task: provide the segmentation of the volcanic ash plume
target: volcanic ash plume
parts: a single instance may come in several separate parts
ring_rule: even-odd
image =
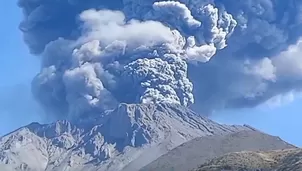
[[[49,114],[62,118],[74,118],[100,112],[114,107],[120,102],[133,103],[175,103],[192,107],[204,112],[210,112],[215,109],[247,107],[251,107],[262,103],[272,98],[290,92],[295,92],[301,89],[301,81],[302,75],[299,38],[301,35],[302,3],[295,0],[284,1],[280,0],[248,0],[244,1],[232,0],[189,0],[169,1],[135,0],[90,0],[86,1],[78,0],[47,1],[43,0],[19,0],[19,6],[23,9],[24,19],[19,26],[24,35],[24,39],[32,53],[41,58],[41,72],[33,79],[32,90],[36,98]]]

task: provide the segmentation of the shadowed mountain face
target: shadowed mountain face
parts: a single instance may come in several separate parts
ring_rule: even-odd
[[[60,171],[64,170],[77,171],[92,171],[96,170],[101,171],[134,171],[139,169],[176,147],[195,138],[199,137],[216,136],[220,137],[230,133],[246,130],[254,130],[247,126],[232,126],[222,125],[202,117],[188,109],[179,105],[165,104],[153,105],[149,104],[141,105],[134,105],[122,104],[114,110],[87,118],[71,122],[67,121],[57,121],[56,123],[45,125],[34,123],[19,129],[5,136],[0,139],[0,164],[1,171],[11,170]]]
[[[283,141],[278,137],[271,136],[255,130],[250,130],[246,131],[241,131],[229,134],[223,135],[218,135],[204,137],[200,137],[185,143],[172,150],[166,154],[160,157],[156,160],[144,167],[141,171],[147,170],[148,171],[154,170],[167,171],[187,171],[196,168],[201,164],[212,158],[224,155],[225,154],[233,152],[245,151],[272,150],[280,149],[295,148],[294,146]]]

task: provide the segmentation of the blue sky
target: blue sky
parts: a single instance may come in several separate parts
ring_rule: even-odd
[[[302,138],[300,135],[302,131],[302,127],[301,122],[302,118],[301,115],[301,111],[302,107],[301,106],[302,100],[300,99],[287,104],[273,108],[265,107],[258,108],[252,109],[245,109],[233,111],[226,111],[217,113],[212,116],[212,119],[220,123],[233,124],[247,124],[252,126],[265,132],[273,135],[278,136],[287,141],[300,147],[302,146]]]
[[[29,94],[30,81],[39,68],[37,57],[30,56],[28,50],[23,42],[21,33],[18,30],[18,24],[21,18],[21,11],[17,7],[15,0],[8,1],[0,1],[0,17],[1,25],[0,29],[1,39],[0,44],[1,54],[0,61],[1,65],[0,70],[0,77],[2,81],[0,83],[0,136],[22,125],[27,124],[34,120],[39,120],[38,115],[33,115],[38,111],[33,107],[33,103]]]
[[[6,1],[0,1],[0,22],[2,23],[0,29],[1,39],[0,43],[1,51],[1,56],[0,60],[1,64],[0,71],[0,76],[1,80],[0,85],[0,136],[12,130],[33,121],[41,121],[39,115],[39,111],[33,103],[29,93],[30,82],[32,78],[39,69],[38,58],[30,55],[22,39],[22,35],[18,30],[18,24],[21,19],[21,12],[16,5],[16,0]],[[302,119],[302,115],[300,111],[302,110],[302,99],[274,108],[263,107],[254,109],[245,109],[233,111],[227,111],[219,112],[213,115],[212,119],[222,123],[235,124],[241,124],[245,123],[250,125],[270,134],[277,135],[289,142],[299,146],[302,146],[302,137],[300,135],[302,131],[302,126],[300,123]]]

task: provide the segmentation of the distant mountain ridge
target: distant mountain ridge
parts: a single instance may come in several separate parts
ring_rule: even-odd
[[[208,119],[197,114],[185,107],[173,104],[120,104],[116,109],[77,120],[73,121],[62,120],[51,124],[45,124],[33,123],[19,129],[0,138],[0,170],[3,171],[108,171],[132,171],[145,170],[152,171],[153,167],[147,168],[159,160],[168,162],[155,170],[163,171],[173,165],[168,161],[172,159],[180,165],[188,164],[188,167],[178,167],[191,169],[196,166],[197,162],[183,162],[183,160],[174,160],[173,156],[167,160],[162,158],[168,156],[176,150],[183,148],[188,144],[195,144],[178,158],[196,157],[196,152],[202,152],[200,147],[205,146],[204,141],[208,145],[221,145],[222,140],[229,136],[234,140],[244,138],[242,142],[246,143],[246,140],[255,138],[260,141],[265,141],[271,138],[272,136],[266,135],[247,125],[242,126],[238,125],[222,125]],[[276,148],[283,148],[294,147],[278,139],[273,138],[272,143],[276,143]],[[243,147],[249,149],[261,149],[257,144],[246,144],[239,148],[234,148],[241,151]],[[206,155],[203,160],[215,157],[216,153],[208,154],[203,151]],[[248,135],[232,138],[233,135],[237,135],[241,132],[246,132]],[[262,149],[273,149],[274,146],[266,145]],[[256,138],[264,136],[269,138],[263,139]],[[217,154],[224,154],[225,150]],[[203,164],[200,160],[198,164]]]
[[[222,125],[200,116],[189,109],[179,105],[169,104],[121,104],[116,109],[105,113],[75,122],[63,121],[58,121],[54,123],[43,125],[36,123],[23,127],[5,136],[0,139],[0,163],[13,170],[61,171],[66,170],[78,171],[83,170],[96,170],[113,171],[126,170],[137,170],[146,165],[167,152],[183,143],[191,140],[197,137],[203,137],[211,135],[222,135],[243,130],[252,130],[252,128],[245,126],[234,126]]]

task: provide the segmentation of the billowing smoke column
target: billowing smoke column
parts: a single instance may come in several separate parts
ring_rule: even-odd
[[[34,79],[32,85],[33,94],[48,112],[62,118],[72,118],[102,111],[113,107],[120,102],[133,103],[157,103],[161,102],[176,103],[194,108],[204,112],[210,112],[214,109],[252,107],[287,93],[300,91],[302,87],[302,59],[301,52],[302,44],[299,39],[302,34],[302,1],[294,0],[189,0],[170,1],[138,0],[65,0],[58,1],[48,0],[19,0],[19,6],[24,10],[24,19],[20,25],[24,38],[32,53],[41,57],[41,71]]]

